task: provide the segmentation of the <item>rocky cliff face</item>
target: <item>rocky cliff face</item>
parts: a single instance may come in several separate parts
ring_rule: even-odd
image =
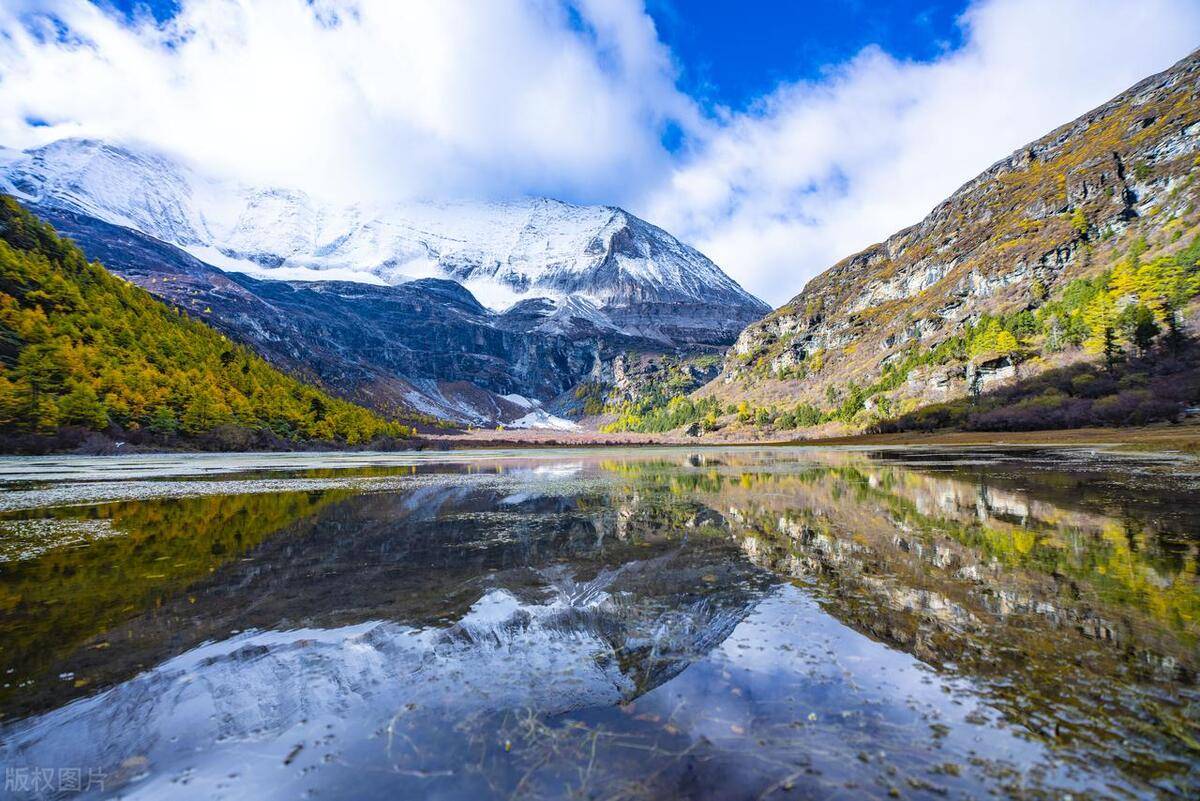
[[[958,190],[920,222],[840,262],[811,281],[795,299],[741,333],[720,377],[705,391],[728,397],[749,397],[763,403],[802,400],[825,406],[852,383],[866,386],[911,354],[930,350],[964,332],[984,315],[1037,309],[1073,279],[1101,273],[1138,237],[1146,237],[1152,250],[1172,251],[1194,236],[1198,191],[1194,178],[1200,147],[1200,55],[1194,54],[1162,74],[1148,78],[1115,99],[1003,159]],[[892,392],[893,398],[922,403],[985,388],[1013,377],[1019,370],[1011,359],[997,358],[906,369],[906,380]],[[1018,368],[1026,372],[1040,369],[1034,359]]]

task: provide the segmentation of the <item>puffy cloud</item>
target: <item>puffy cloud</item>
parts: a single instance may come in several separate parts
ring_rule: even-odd
[[[670,166],[660,136],[667,123],[686,124],[696,116],[690,101],[675,90],[673,64],[643,9],[634,0],[563,2],[556,0],[441,0],[429,3],[359,0],[186,0],[177,16],[160,27],[151,18],[128,20],[82,0],[6,0],[0,17],[0,142],[21,148],[67,135],[142,141],[238,176],[346,195],[409,196],[552,194],[587,200],[628,199],[631,180],[654,181]]]
[[[901,62],[871,47],[846,64],[831,68],[821,80],[784,85],[746,112],[726,115],[719,126],[641,207],[648,216],[705,252],[752,291],[777,305],[795,294],[806,280],[840,259],[922,218],[941,200],[998,159],[1186,55],[1200,40],[1200,5],[1190,0],[981,0],[963,14],[964,45],[929,63]]]
[[[162,25],[145,16],[131,20],[82,0],[5,0],[0,6],[0,144],[26,148],[68,135],[141,141],[225,174],[347,198],[558,196],[568,200],[624,204],[705,251],[750,290],[777,304],[796,294],[805,280],[845,256],[919,219],[941,199],[1000,157],[1180,58],[1200,41],[1200,3],[1189,0],[976,0],[962,17],[962,45],[929,62],[905,62],[871,47],[815,80],[782,85],[746,110],[705,110],[677,87],[675,66],[641,0],[443,0],[428,3],[387,0],[183,0],[179,14]],[[682,134],[682,145],[672,152],[661,144],[669,128]]]

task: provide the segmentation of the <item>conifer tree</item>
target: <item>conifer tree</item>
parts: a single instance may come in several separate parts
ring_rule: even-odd
[[[143,427],[166,437],[179,430],[195,437],[227,424],[299,439],[319,438],[353,444],[379,437],[411,437],[412,429],[335,398],[283,374],[246,349],[176,309],[169,308],[139,288],[110,274],[8,197],[0,196],[0,342],[8,356],[0,365],[0,423],[6,431],[51,432],[67,424],[103,431],[113,424],[127,431]]]

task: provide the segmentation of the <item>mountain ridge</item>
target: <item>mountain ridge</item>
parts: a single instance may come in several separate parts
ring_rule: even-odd
[[[64,139],[33,150],[0,152],[0,186],[30,204],[68,209],[145,233],[226,271],[241,271],[261,277],[316,279],[324,277],[394,285],[423,276],[456,279],[496,312],[528,297],[583,297],[599,307],[640,302],[718,301],[764,313],[770,308],[746,292],[706,257],[659,228],[616,206],[581,206],[547,198],[495,202],[453,201],[377,205],[329,203],[294,189],[245,185],[209,178],[162,155],[97,140]]]
[[[1061,364],[1073,354],[1042,349],[1043,332],[1008,332],[1036,359],[985,349],[962,358],[925,357],[956,338],[970,340],[979,326],[1018,312],[1036,314],[1077,279],[1092,277],[1111,267],[1138,237],[1149,239],[1147,258],[1180,250],[1196,227],[1194,168],[1200,145],[1200,53],[1194,53],[1162,73],[1144,79],[1114,99],[1013,152],[961,186],[920,221],[844,259],[810,281],[795,298],[743,331],[727,359],[721,375],[700,393],[726,399],[749,399],[761,405],[796,402],[829,409],[857,393],[858,426],[930,402],[983,391],[1017,377]],[[871,410],[869,387],[884,407]]]
[[[31,151],[0,150],[0,186],[122,275],[253,348],[272,363],[344,397],[388,413],[409,409],[471,424],[524,423],[534,405],[566,399],[577,384],[609,379],[615,358],[628,351],[716,353],[731,344],[746,323],[770,311],[699,252],[618,207],[583,207],[546,199],[487,204],[458,202],[406,206],[407,217],[372,216],[360,209],[314,203],[295,190],[246,188],[209,180],[164,157],[88,140],[62,140]],[[478,303],[481,287],[492,303]]]
[[[595,342],[572,343],[562,336],[527,335],[519,326],[509,331],[495,324],[496,317],[456,282],[440,279],[421,279],[393,287],[333,281],[295,282],[258,279],[241,273],[227,273],[146,235],[80,214],[43,208],[38,213],[64,235],[127,279],[253,349],[276,367],[349,399],[390,414],[409,410],[468,423],[519,419],[528,411],[498,397],[510,393],[553,396],[568,390],[576,378],[596,370],[599,353]],[[456,386],[470,379],[481,389]]]

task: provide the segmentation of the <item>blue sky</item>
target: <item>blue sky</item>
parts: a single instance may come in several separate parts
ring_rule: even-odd
[[[751,291],[776,305],[796,294],[807,279],[844,257],[918,221],[943,198],[997,160],[1183,57],[1200,43],[1200,0],[827,0],[823,2],[668,0],[156,0],[0,0],[0,145],[26,149],[68,136],[92,137],[160,150],[216,177],[295,188],[339,202],[390,203],[419,199],[551,196],[572,202],[622,205],[700,249]]]
[[[130,16],[138,12],[148,12],[161,21],[170,18],[178,11],[179,3],[175,0],[93,0],[97,5],[110,7]]]
[[[828,0],[824,2],[780,2],[776,0],[650,0],[646,6],[664,42],[673,50],[681,67],[680,84],[688,93],[707,103],[742,109],[784,82],[819,78],[824,69],[847,60],[868,45],[876,45],[900,59],[930,60],[961,44],[961,30],[955,22],[967,3],[941,0],[894,0],[885,3],[866,0]]]

